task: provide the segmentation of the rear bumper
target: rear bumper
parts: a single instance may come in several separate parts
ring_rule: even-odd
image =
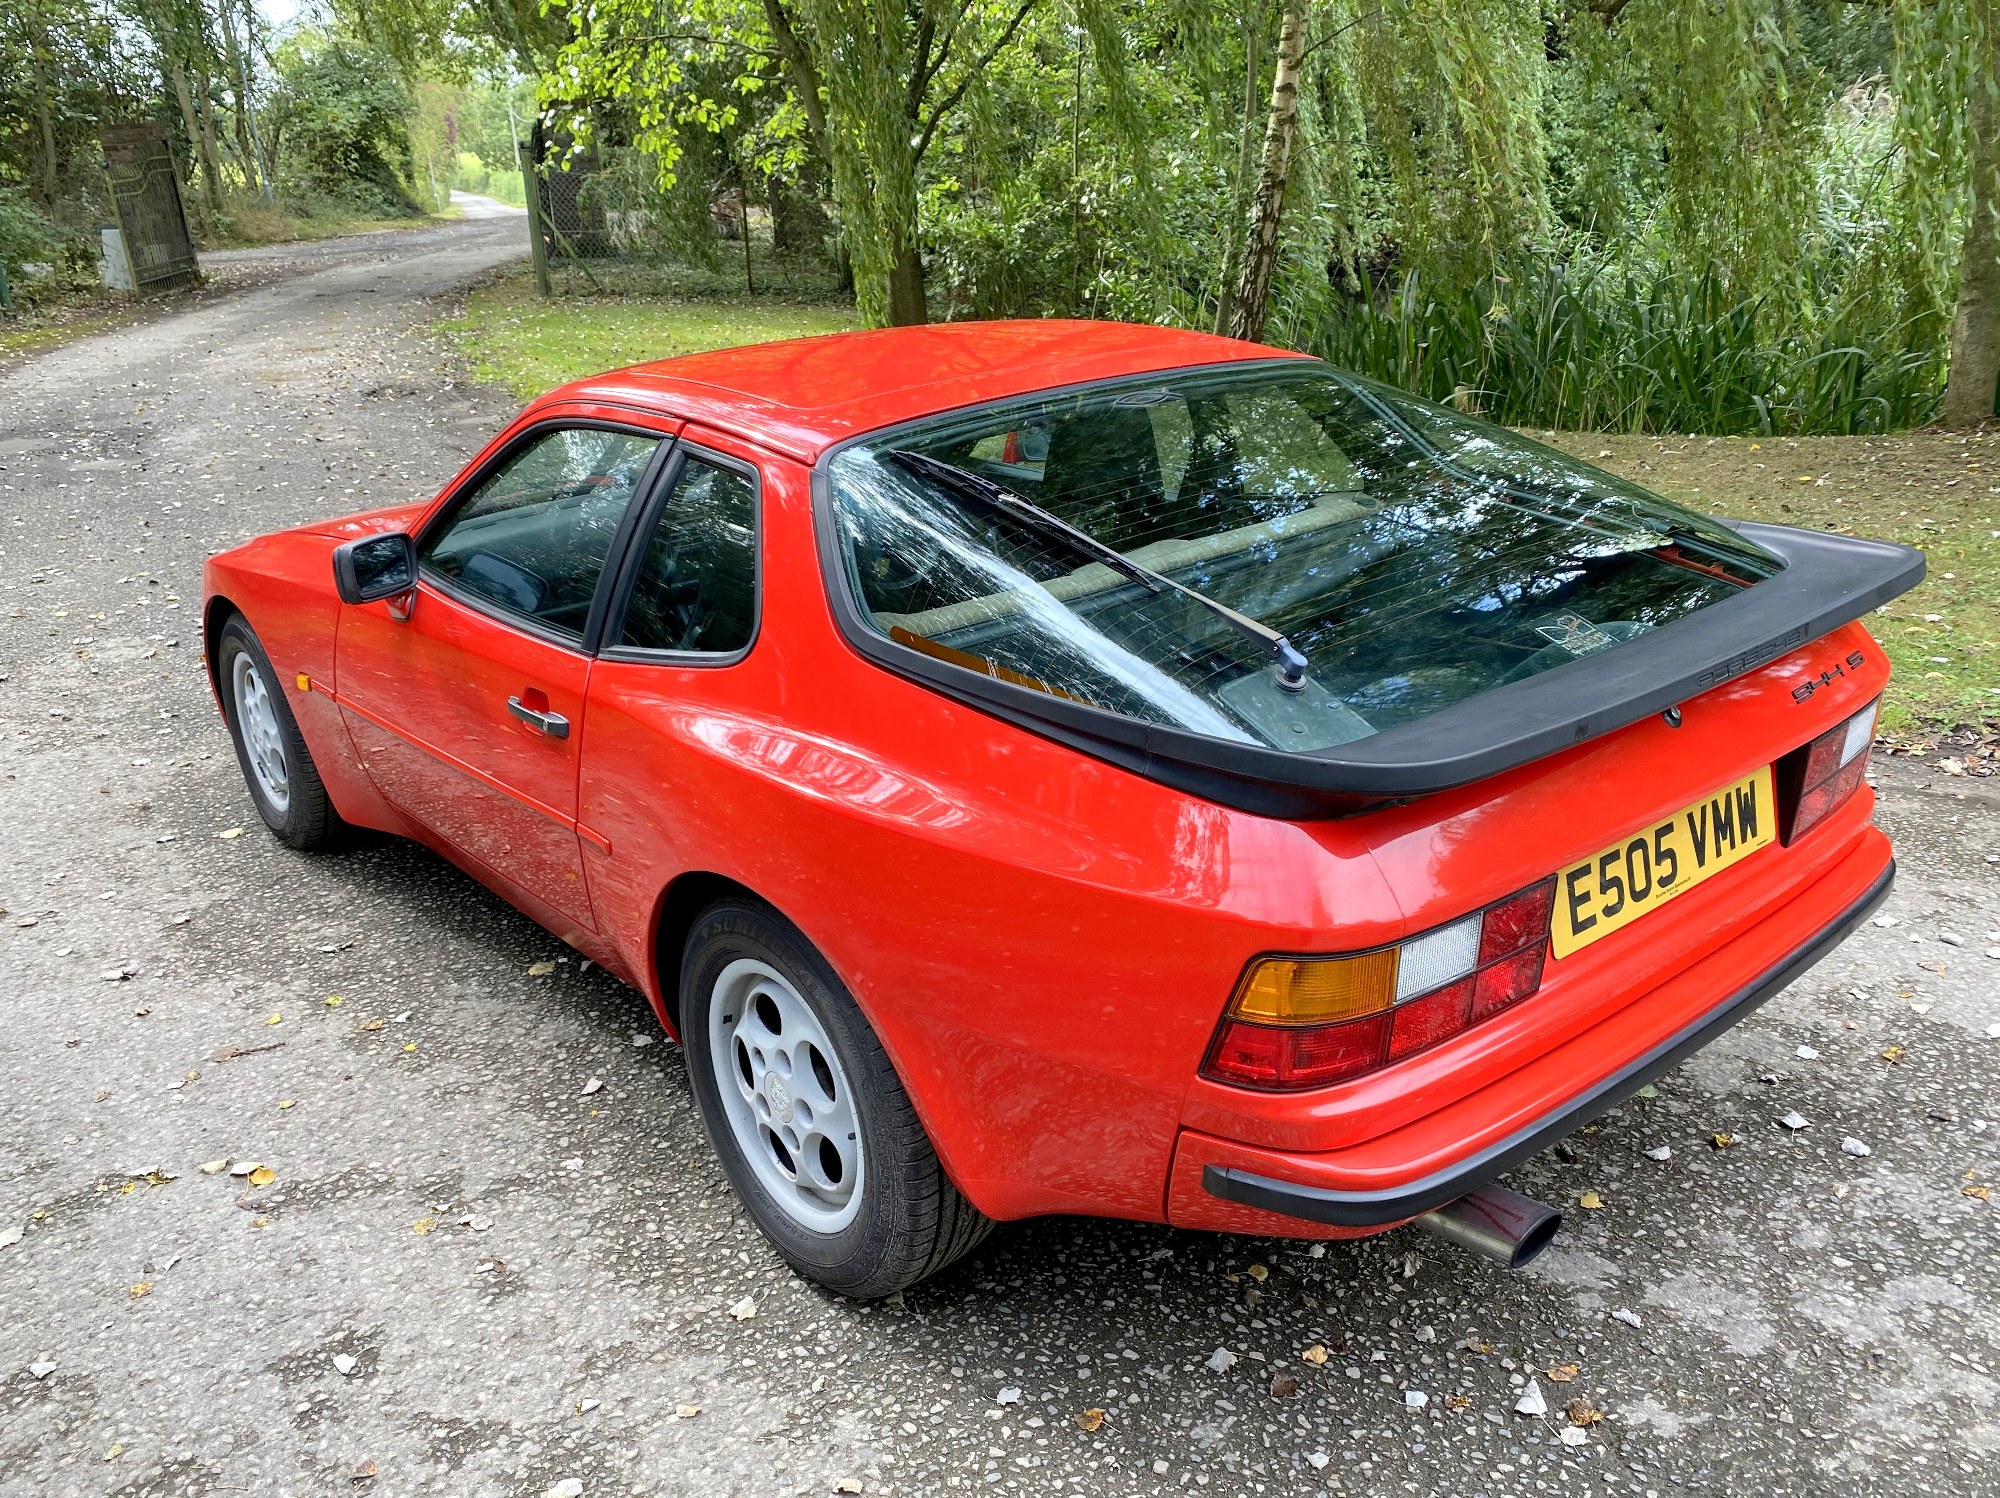
[[[1650,994],[1539,1062],[1569,1068],[1571,1076],[1595,1077],[1588,1085],[1505,1134],[1438,1168],[1388,1186],[1343,1186],[1342,1177],[1381,1177],[1394,1133],[1366,1148],[1319,1154],[1283,1154],[1185,1131],[1176,1154],[1168,1213],[1177,1225],[1265,1231],[1302,1231],[1349,1237],[1395,1225],[1460,1197],[1551,1145],[1614,1106],[1743,1019],[1806,972],[1869,916],[1891,888],[1896,865],[1884,857],[1877,867],[1841,868],[1849,887],[1841,904],[1800,939],[1797,931],[1748,978],[1725,989],[1725,997],[1673,1032],[1648,1036],[1642,1031]],[[1703,981],[1705,963],[1662,986],[1667,989]],[[1630,1058],[1599,1076],[1589,1063],[1608,1054]],[[1463,1106],[1476,1109],[1477,1096]]]

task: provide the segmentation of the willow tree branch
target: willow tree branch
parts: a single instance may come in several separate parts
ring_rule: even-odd
[[[935,106],[927,123],[923,125],[914,149],[914,158],[921,162],[945,116],[961,101],[974,79],[983,73],[1012,40],[1040,0],[1021,0],[1021,3],[990,45],[971,62],[960,79]]]

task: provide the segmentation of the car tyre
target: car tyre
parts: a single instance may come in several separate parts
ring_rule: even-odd
[[[857,1298],[881,1298],[936,1273],[975,1248],[996,1224],[973,1207],[950,1183],[888,1055],[845,987],[801,934],[769,907],[745,899],[714,904],[696,920],[685,947],[680,976],[681,1018],[692,1089],[705,1131],[735,1189],[765,1234],[798,1273],[838,1293]]]
[[[282,684],[258,638],[241,615],[233,615],[220,631],[217,644],[216,677],[225,715],[246,785],[263,821],[281,842],[298,851],[317,851],[334,842],[344,825],[331,803],[283,691]]]

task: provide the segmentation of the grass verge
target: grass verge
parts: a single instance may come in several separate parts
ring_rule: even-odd
[[[245,248],[284,243],[306,242],[352,234],[434,226],[456,216],[453,212],[435,216],[420,214],[413,216],[373,217],[355,213],[350,207],[328,201],[305,201],[282,198],[267,203],[255,194],[233,194],[228,198],[219,235],[205,249]]]
[[[543,301],[525,276],[509,275],[470,291],[460,312],[441,325],[480,379],[500,383],[524,400],[583,376],[626,365],[712,349],[845,330],[859,325],[851,308],[835,304],[743,295],[687,300],[662,297],[566,297]]]
[[[1892,746],[1919,749],[1942,737],[1990,741],[2000,728],[2000,434],[1914,433],[1876,437],[1726,438],[1535,434],[1687,506],[1707,512],[1903,542],[1926,551],[1930,567],[1925,582],[1865,621],[1885,649],[1895,674],[1885,702],[1882,732]]]

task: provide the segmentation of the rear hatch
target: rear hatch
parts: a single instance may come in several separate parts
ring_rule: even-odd
[[[1514,433],[1302,359],[1155,374],[954,413],[845,445],[823,459],[822,528],[835,610],[854,645],[889,668],[1139,773],[1241,809],[1294,819],[1339,815],[1504,774],[1711,692],[1819,640],[1921,579],[1922,554],[1901,547],[1779,527],[1724,524],[1679,507]]]

